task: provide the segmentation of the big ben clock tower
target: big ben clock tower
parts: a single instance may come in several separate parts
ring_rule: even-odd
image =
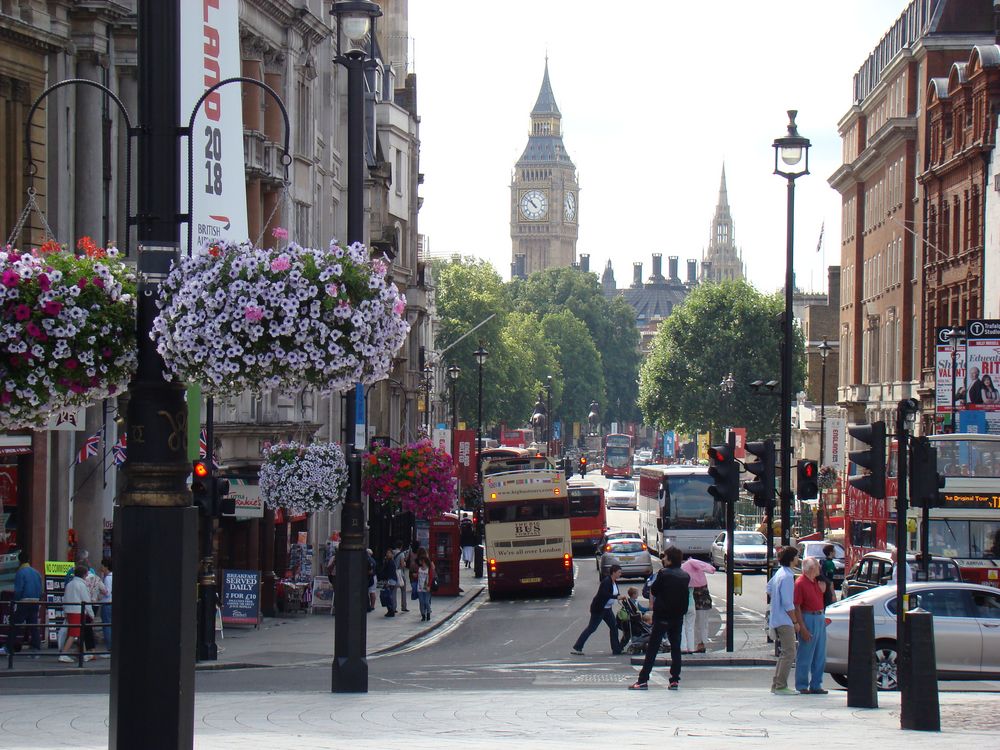
[[[561,130],[561,115],[551,89],[547,60],[540,90],[530,117],[530,128],[527,146],[514,168],[511,191],[512,276],[525,277],[537,271],[555,267],[568,267],[575,262],[579,214],[579,190],[575,166],[564,148]]]

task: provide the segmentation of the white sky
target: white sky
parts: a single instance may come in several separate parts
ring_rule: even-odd
[[[429,236],[431,252],[470,254],[490,260],[504,278],[509,278],[511,255],[509,227],[511,172],[527,141],[530,111],[538,94],[548,49],[551,84],[561,112],[565,147],[577,168],[581,187],[578,253],[591,253],[591,270],[601,272],[610,257],[619,288],[631,284],[633,261],[642,261],[644,278],[651,273],[651,253],[677,257],[683,278],[686,258],[702,258],[716,204],[721,167],[725,160],[730,205],[750,282],[766,292],[783,286],[787,192],[784,179],[773,174],[773,139],[785,134],[786,109],[798,109],[799,133],[811,140],[810,174],[796,181],[795,244],[797,287],[825,290],[825,266],[840,263],[840,200],[826,180],[841,164],[841,143],[836,124],[851,106],[852,76],[907,4],[906,0],[728,0],[694,3],[659,0],[625,3],[591,0],[410,0],[409,10],[421,125],[421,171],[425,174],[418,230]],[[825,221],[824,254],[816,253],[821,224]]]

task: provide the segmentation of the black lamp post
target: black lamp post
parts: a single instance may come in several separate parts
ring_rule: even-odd
[[[425,407],[424,419],[425,423],[425,432],[430,438],[431,430],[432,393],[433,387],[433,367],[428,364],[423,369],[422,387],[424,391],[425,395],[424,403]]]
[[[483,392],[483,368],[489,354],[481,340],[478,347],[474,354],[478,367],[477,417],[476,475],[479,494],[478,508],[477,541],[474,562],[474,576],[482,579],[484,565],[482,544],[484,529],[484,504],[482,466],[482,458]]]
[[[447,368],[447,373],[451,383],[451,419],[452,439],[454,442],[454,435],[457,430],[457,382],[461,373],[461,368],[457,365],[452,365]]]
[[[795,121],[797,110],[788,110],[787,134],[774,140],[775,160],[774,173],[787,179],[785,306],[783,322],[783,342],[780,411],[781,443],[781,473],[780,490],[782,533],[782,545],[787,546],[790,541],[791,509],[791,468],[792,456],[791,433],[792,366],[794,357],[793,336],[794,244],[794,201],[795,179],[809,173],[808,164],[809,140],[799,135]]]
[[[366,656],[367,578],[367,556],[364,544],[365,517],[360,488],[360,462],[354,448],[356,398],[364,396],[353,389],[348,392],[345,405],[347,432],[343,445],[348,458],[349,485],[341,516],[341,542],[338,551],[335,597],[337,604],[332,672],[332,692],[368,692],[368,668]],[[334,61],[347,69],[348,146],[347,151],[347,240],[351,243],[364,241],[364,121],[364,76],[374,38],[374,20],[383,14],[378,5],[368,0],[336,0],[331,7],[331,13],[337,20],[337,54]],[[344,36],[350,43],[350,48],[342,51],[341,42]],[[368,50],[363,49],[367,38]]]
[[[736,382],[733,373],[730,371],[722,380],[719,385],[720,391],[725,397],[725,402],[728,409],[731,413],[732,405],[732,395],[734,392]],[[726,421],[731,427],[731,414],[727,414]]]
[[[820,470],[822,474],[825,460],[825,401],[826,367],[829,353],[832,348],[824,337],[818,348],[821,359],[821,414],[820,437],[820,457],[819,462]],[[817,531],[821,539],[825,536],[825,511],[824,490],[820,486],[817,511]]]
[[[958,342],[963,332],[958,328],[953,326],[948,333],[951,357],[951,428],[951,433],[957,433],[956,414],[956,388],[957,362]]]

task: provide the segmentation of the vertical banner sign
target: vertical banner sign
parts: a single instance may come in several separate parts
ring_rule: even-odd
[[[366,450],[366,395],[363,383],[358,383],[355,388],[355,410],[354,423],[355,427],[354,436],[354,445],[360,450]]]
[[[194,190],[191,221],[193,225],[192,239],[195,251],[209,243],[227,239],[242,241],[248,239],[243,136],[241,83],[226,84],[208,96],[200,107],[190,135],[193,157],[191,181]],[[239,0],[187,0],[181,4],[181,59],[186,62],[181,67],[181,127],[187,127],[190,114],[198,100],[210,88],[224,79],[241,76],[239,28]],[[187,149],[182,147],[181,166],[181,206],[187,206]],[[186,230],[180,234],[186,241]]]
[[[986,413],[986,431],[992,434],[1000,433],[1000,362],[1000,320],[971,320],[967,323],[966,364],[966,409]]]
[[[456,462],[457,475],[463,487],[474,485],[476,481],[476,452],[475,448],[476,436],[476,431],[469,429],[455,430],[453,455]]]
[[[451,446],[451,429],[434,428],[432,431],[431,438],[433,446],[450,454],[452,449]]]
[[[709,433],[697,433],[697,458],[700,460],[708,460],[709,443],[710,435]]]
[[[950,415],[953,401],[955,410],[960,411],[965,408],[966,398],[966,341],[963,337],[958,340],[955,358],[955,374],[952,373],[952,357],[949,337],[950,327],[941,327],[936,329],[935,366],[935,393],[936,413],[940,415]]]
[[[562,437],[562,424],[560,420],[554,420],[552,424],[551,432],[551,436],[553,441],[561,441]]]
[[[846,420],[842,418],[833,418],[827,417],[825,421],[824,450],[824,465],[832,466],[840,472],[843,468],[846,427]]]
[[[730,429],[735,435],[735,447],[734,456],[738,459],[743,459],[746,454],[745,448],[746,444],[747,430],[746,428],[735,427]]]
[[[674,458],[676,455],[675,432],[671,430],[663,432],[663,443],[662,454],[664,458]]]

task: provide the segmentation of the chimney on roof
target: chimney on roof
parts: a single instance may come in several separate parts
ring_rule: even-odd
[[[652,253],[652,263],[653,269],[651,278],[655,280],[662,280],[662,253]]]
[[[642,262],[633,262],[633,279],[632,288],[638,288],[642,286]]]
[[[669,256],[668,259],[669,279],[672,280],[678,279],[678,264],[679,260],[678,256]]]
[[[580,268],[583,272],[588,273],[590,272],[589,263],[590,255],[585,253],[581,253],[579,257],[580,257]]]
[[[696,283],[697,279],[697,259],[687,259],[687,283]]]
[[[711,261],[702,261],[701,265],[702,267],[701,277],[702,281],[706,281],[710,280],[710,278],[712,263]]]

